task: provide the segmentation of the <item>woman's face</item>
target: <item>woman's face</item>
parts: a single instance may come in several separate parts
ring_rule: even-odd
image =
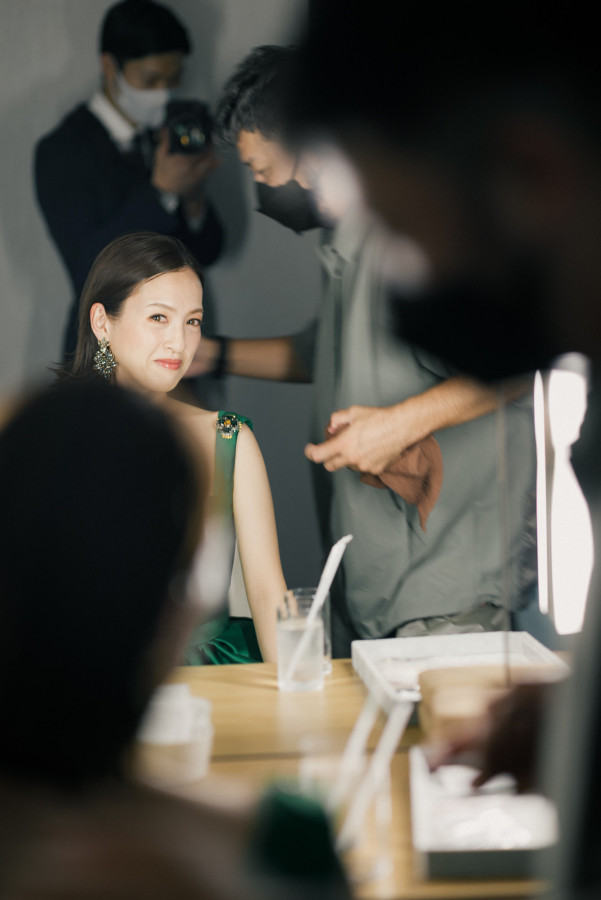
[[[193,270],[185,268],[157,276],[140,284],[125,301],[118,318],[106,318],[106,334],[117,363],[115,374],[118,383],[126,387],[153,393],[164,393],[173,389],[188,369],[200,342],[203,311],[203,292],[199,279]]]

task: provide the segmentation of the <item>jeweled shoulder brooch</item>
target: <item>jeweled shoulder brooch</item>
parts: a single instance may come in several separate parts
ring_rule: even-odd
[[[239,418],[235,415],[231,413],[227,413],[218,417],[216,424],[217,429],[221,436],[226,439],[230,439],[239,433],[241,426]]]

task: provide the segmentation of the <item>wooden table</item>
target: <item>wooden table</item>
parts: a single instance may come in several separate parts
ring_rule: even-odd
[[[187,683],[194,694],[211,700],[215,732],[209,779],[221,781],[225,777],[235,790],[256,790],[276,778],[294,778],[297,774],[300,759],[308,746],[341,750],[366,696],[364,685],[356,675],[349,660],[334,660],[332,673],[327,677],[323,691],[307,693],[284,693],[278,691],[274,664],[268,664],[178,668],[170,681]],[[447,898],[525,898],[541,893],[545,885],[532,880],[451,881],[427,880],[420,876],[411,841],[408,782],[408,748],[420,738],[418,728],[409,727],[392,762],[392,807],[391,845],[393,849],[393,869],[390,875],[358,886],[355,891],[357,898],[391,900],[441,900]],[[370,741],[373,747],[382,723],[378,724]],[[189,793],[193,796],[193,784]]]

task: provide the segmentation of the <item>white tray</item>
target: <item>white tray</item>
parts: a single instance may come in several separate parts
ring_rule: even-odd
[[[507,632],[493,631],[472,633],[355,641],[351,644],[353,665],[357,673],[383,709],[388,710],[399,700],[419,700],[418,676],[421,671],[434,668],[488,665],[503,665],[505,661],[505,647],[508,642],[510,663],[514,666],[545,665],[558,668],[558,676],[568,671],[568,667],[558,656],[526,632]]]
[[[410,748],[410,784],[412,835],[418,866],[424,878],[454,878],[528,877],[533,875],[534,854],[556,843],[558,831],[556,807],[550,801],[538,794],[515,795],[510,776],[499,776],[475,792],[470,786],[476,770],[466,766],[444,766],[434,773],[430,772],[421,747]]]

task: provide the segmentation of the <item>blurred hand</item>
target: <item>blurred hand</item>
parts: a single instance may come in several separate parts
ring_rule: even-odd
[[[194,202],[201,202],[204,183],[209,174],[221,165],[221,161],[216,155],[211,147],[206,153],[189,155],[178,153],[169,153],[167,129],[163,129],[155,153],[153,171],[151,179],[152,184],[159,190],[176,194],[184,200]]]
[[[305,448],[305,456],[311,461],[322,464],[327,471],[336,471],[345,467],[364,473],[379,475],[409,446],[415,442],[416,438],[408,433],[404,424],[400,406],[380,408],[376,407],[354,406],[334,412],[330,418],[326,431],[327,440],[320,444],[308,444]]]
[[[214,370],[220,347],[220,341],[202,337],[197,350],[191,364],[185,374],[185,377],[194,377],[209,374]]]
[[[467,761],[481,769],[473,782],[473,787],[479,787],[496,775],[507,773],[515,778],[518,792],[530,791],[536,787],[539,742],[547,703],[555,685],[547,683],[517,684],[507,694],[491,703],[486,719],[477,724],[471,723],[464,734],[443,747],[433,748],[426,754],[432,771],[443,765]]]

